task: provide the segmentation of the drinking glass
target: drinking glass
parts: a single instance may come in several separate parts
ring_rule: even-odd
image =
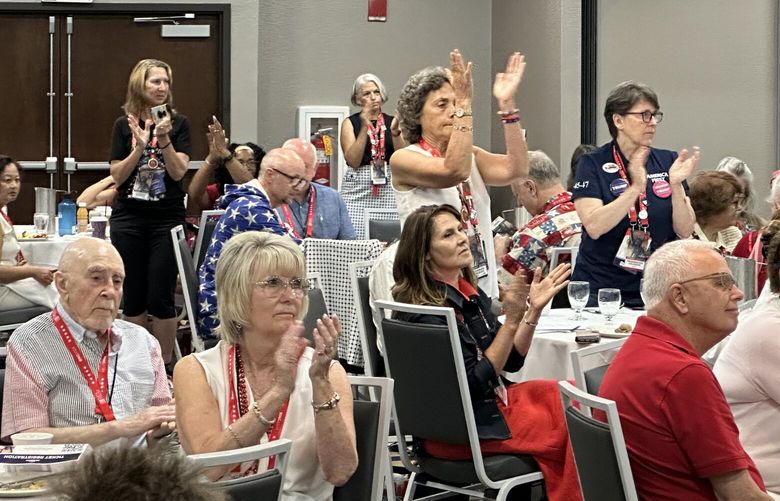
[[[611,323],[613,318],[617,313],[621,305],[621,293],[619,289],[609,288],[604,288],[598,290],[598,302],[601,313],[605,315],[608,323]]]
[[[46,234],[48,230],[49,217],[49,213],[34,213],[34,222],[35,234]]]
[[[589,283],[585,281],[571,281],[568,285],[567,291],[570,304],[575,311],[574,316],[570,319],[575,320],[582,320],[582,310],[587,304],[589,297]]]

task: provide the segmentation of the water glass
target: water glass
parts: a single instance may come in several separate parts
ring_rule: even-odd
[[[48,213],[34,213],[34,226],[35,234],[40,235],[48,233],[49,216],[50,217]]]
[[[598,302],[601,313],[605,315],[608,323],[611,323],[613,318],[619,310],[621,305],[621,294],[620,289],[608,288],[604,288],[598,290]]]
[[[589,297],[589,283],[585,281],[571,281],[568,285],[567,291],[570,304],[575,311],[575,313],[571,320],[582,320],[582,311],[587,304]]]

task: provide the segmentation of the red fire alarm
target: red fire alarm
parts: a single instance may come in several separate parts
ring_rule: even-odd
[[[385,22],[387,19],[387,0],[368,0],[368,22]]]

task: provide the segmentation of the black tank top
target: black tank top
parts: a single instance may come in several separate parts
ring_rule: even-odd
[[[393,137],[390,131],[390,126],[393,120],[393,116],[383,113],[386,128],[385,135],[385,161],[388,162],[394,151]],[[349,119],[353,127],[354,135],[357,137],[362,125],[359,112],[349,116]],[[370,141],[367,141],[363,154],[361,165],[369,165],[371,162],[371,145]]]

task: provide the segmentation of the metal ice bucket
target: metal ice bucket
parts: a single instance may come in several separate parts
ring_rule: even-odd
[[[49,221],[47,233],[52,236],[55,232],[56,227],[57,203],[56,196],[58,190],[42,187],[35,187],[35,213],[47,213],[49,216]]]
[[[748,301],[756,298],[755,288],[756,286],[756,263],[753,259],[730,256],[725,256],[726,261],[732,274],[736,281],[738,286],[744,295],[744,301]]]

